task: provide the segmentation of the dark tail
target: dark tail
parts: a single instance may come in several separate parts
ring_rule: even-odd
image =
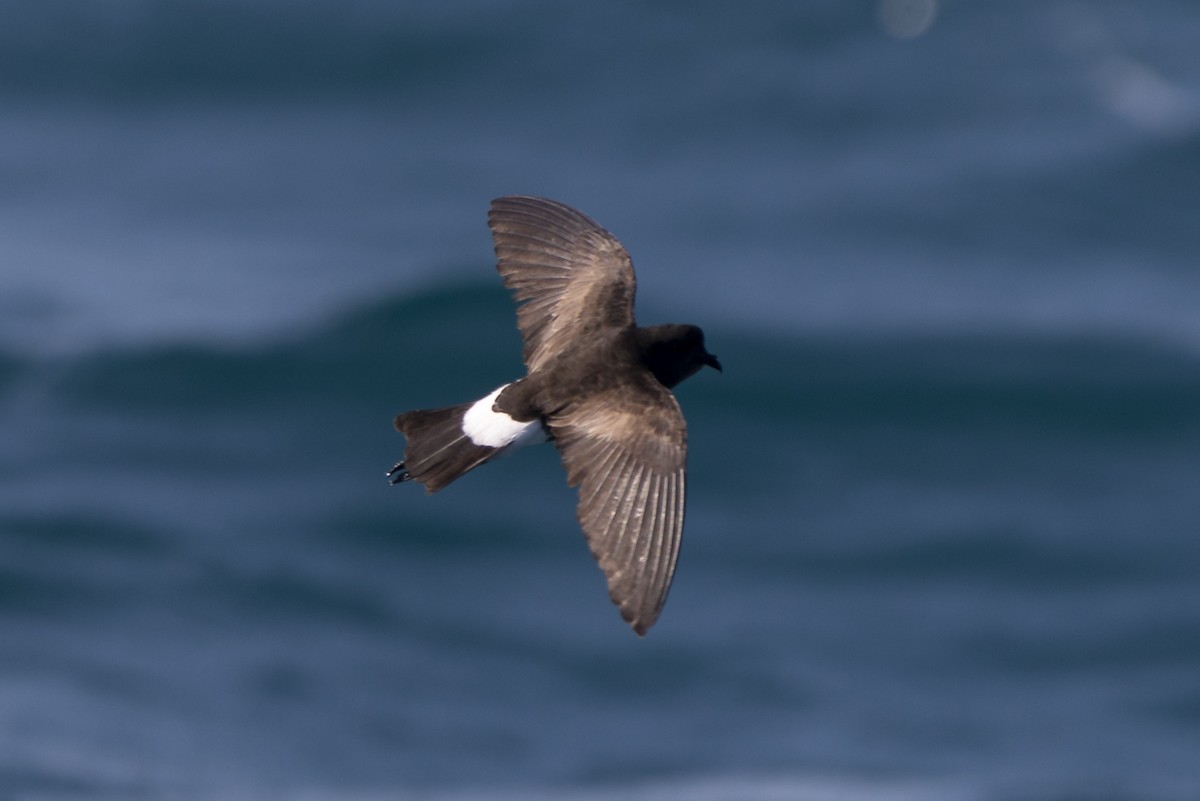
[[[499,449],[474,444],[463,431],[463,416],[472,404],[467,403],[439,409],[411,411],[395,417],[395,427],[408,439],[404,459],[388,473],[392,484],[414,479],[424,485],[428,493],[436,492],[475,467],[489,460]]]

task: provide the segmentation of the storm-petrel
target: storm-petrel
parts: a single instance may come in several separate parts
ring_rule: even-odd
[[[686,425],[672,388],[707,365],[720,370],[718,359],[706,350],[701,328],[679,324],[638,327],[634,319],[635,277],[630,257],[618,240],[589,217],[564,204],[538,197],[512,196],[493,200],[488,214],[500,276],[519,304],[517,315],[527,376],[496,389],[480,400],[439,409],[410,411],[395,417],[395,426],[408,440],[403,460],[389,472],[392,484],[416,479],[432,494],[477,466],[526,444],[551,440],[559,450],[570,485],[579,487],[577,517],[591,550],[605,574],[611,598],[632,628],[642,636],[658,617],[672,581],[684,520],[686,471]]]

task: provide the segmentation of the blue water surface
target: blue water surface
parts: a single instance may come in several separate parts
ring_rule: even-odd
[[[0,1],[0,797],[19,799],[470,799],[1171,801],[1200,798],[1200,180],[1200,16],[1189,2],[719,2],[483,3],[66,0],[45,5]],[[475,399],[523,372],[511,303],[495,273],[485,215],[490,198],[515,192],[553,196],[592,214],[629,246],[639,273],[639,320],[698,322],[727,369],[695,377],[677,390],[690,427],[688,530],[673,592],[658,625],[641,641],[620,620],[574,521],[574,497],[549,446],[486,467],[434,497],[384,478],[404,447],[390,420],[397,411]]]

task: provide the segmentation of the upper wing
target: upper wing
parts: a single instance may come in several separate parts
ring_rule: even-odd
[[[686,425],[675,397],[647,374],[635,393],[615,390],[592,397],[548,421],[572,486],[579,486],[578,518],[591,550],[606,576],[611,597],[626,620],[640,636],[655,622],[667,596],[677,560],[684,519],[686,479]]]
[[[537,197],[511,196],[493,200],[488,217],[498,261],[497,269],[519,303],[518,324],[524,343],[524,360],[530,372],[536,371],[561,349],[565,341],[605,329],[634,326],[635,279],[631,260],[619,241],[587,216],[563,204]]]

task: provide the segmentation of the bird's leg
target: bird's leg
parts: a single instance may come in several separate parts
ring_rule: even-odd
[[[399,462],[389,470],[387,474],[389,479],[389,483],[393,485],[413,479],[411,475],[407,470],[403,462]]]

